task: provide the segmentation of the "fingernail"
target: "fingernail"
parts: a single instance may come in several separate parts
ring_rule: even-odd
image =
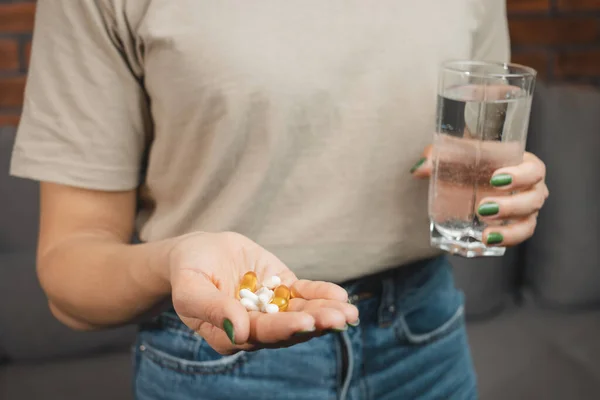
[[[225,319],[223,323],[223,328],[231,342],[231,343],[235,345],[236,343],[235,344],[234,328],[232,323],[229,319]]]
[[[342,328],[333,328],[329,329],[329,331],[338,333],[346,331],[348,328],[348,324],[347,324]]]
[[[316,328],[314,326],[313,328],[306,330],[299,331],[294,333],[293,336],[304,336],[315,332],[316,330]]]
[[[490,185],[497,187],[502,186],[506,186],[512,183],[512,176],[508,174],[500,174],[493,176],[490,181]]]
[[[360,319],[358,319],[353,323],[348,323],[349,326],[355,327],[359,326],[360,322]]]
[[[480,205],[478,209],[478,214],[482,216],[489,216],[497,214],[499,211],[499,206],[497,203],[493,202],[488,202]]]
[[[487,237],[487,244],[497,244],[502,242],[503,240],[503,236],[501,233],[493,232],[491,233],[489,233]]]
[[[427,159],[426,157],[423,157],[420,159],[411,167],[410,172],[411,173],[413,173],[423,165]]]

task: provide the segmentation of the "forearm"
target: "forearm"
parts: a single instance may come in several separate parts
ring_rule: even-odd
[[[124,324],[136,320],[156,308],[170,296],[170,286],[168,275],[168,256],[171,244],[171,240],[136,245],[124,244],[111,237],[92,234],[87,234],[69,238],[40,256],[38,260],[38,273],[40,281],[48,297],[53,314],[64,323],[75,329],[96,329]]]

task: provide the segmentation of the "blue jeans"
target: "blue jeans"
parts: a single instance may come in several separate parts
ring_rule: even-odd
[[[360,325],[339,333],[332,333],[289,348],[238,353],[231,356],[221,356],[183,324],[173,312],[167,312],[141,328],[135,348],[135,372],[134,390],[137,400],[209,400],[226,399],[263,400],[267,399],[330,400],[338,399],[351,400],[416,400],[420,399],[465,400],[477,399],[475,378],[467,341],[463,311],[463,296],[454,286],[451,268],[447,260],[442,257],[406,266],[381,274],[344,284],[360,313]]]

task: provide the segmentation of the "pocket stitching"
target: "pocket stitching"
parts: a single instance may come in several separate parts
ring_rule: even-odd
[[[185,337],[196,339],[198,338],[202,338],[200,335],[185,326],[178,318],[172,317],[168,315],[163,315],[160,322],[162,330],[168,331],[179,334]]]
[[[464,305],[461,304],[450,318],[440,326],[430,332],[422,334],[413,334],[410,330],[410,328],[406,322],[404,315],[401,315],[399,319],[399,323],[404,334],[404,336],[410,344],[417,345],[422,345],[433,342],[446,336],[457,330],[464,314]]]
[[[210,361],[191,361],[182,359],[175,357],[152,346],[146,341],[142,341],[140,348],[141,355],[161,367],[183,373],[194,374],[200,374],[205,375],[223,373],[233,370],[248,361],[248,354],[242,351],[230,356],[226,359]]]

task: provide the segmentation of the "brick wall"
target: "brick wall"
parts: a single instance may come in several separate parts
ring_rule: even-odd
[[[0,125],[17,125],[19,112],[23,98],[23,92],[33,25],[33,19],[35,4],[34,0],[0,0]]]
[[[513,60],[536,68],[540,72],[540,77],[548,81],[560,81],[580,83],[592,83],[600,86],[600,0],[507,0],[513,48]],[[19,112],[23,97],[23,90],[29,55],[35,0],[0,0],[0,125],[15,125],[18,121]]]
[[[562,81],[600,85],[600,0],[508,0],[510,27],[513,50],[513,61],[529,65],[537,69],[544,80],[551,81]]]

